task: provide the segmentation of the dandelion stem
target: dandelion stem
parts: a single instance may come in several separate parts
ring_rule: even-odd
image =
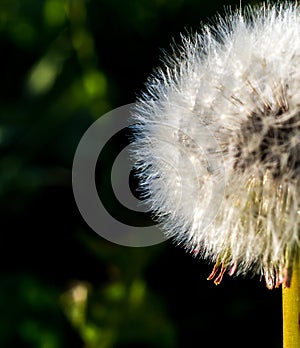
[[[290,287],[282,287],[283,305],[283,348],[300,348],[300,261],[299,254],[295,261],[294,266],[291,284]]]

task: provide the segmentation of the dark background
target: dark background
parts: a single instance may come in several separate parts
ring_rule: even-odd
[[[85,131],[98,117],[115,108],[135,101],[152,69],[160,64],[163,49],[170,51],[170,42],[180,42],[180,33],[197,30],[217,12],[223,13],[224,5],[239,6],[239,1],[153,0],[98,0],[1,0],[0,5],[1,74],[0,95],[0,202],[1,206],[0,279],[0,347],[79,348],[125,348],[130,347],[169,348],[204,347],[281,347],[281,290],[268,291],[258,277],[242,279],[226,277],[218,288],[206,279],[212,268],[203,261],[194,258],[170,242],[146,248],[133,248],[118,246],[103,239],[88,227],[81,216],[74,201],[71,182],[72,161],[77,145]]]

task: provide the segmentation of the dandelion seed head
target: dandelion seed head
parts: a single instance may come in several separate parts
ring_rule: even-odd
[[[225,19],[219,18],[216,26],[204,26],[202,32],[194,37],[183,37],[182,47],[170,57],[166,58],[164,67],[158,70],[147,83],[147,91],[140,98],[133,116],[136,122],[134,155],[136,159],[142,188],[149,208],[163,225],[167,235],[190,251],[215,263],[214,269],[209,278],[215,278],[216,283],[220,282],[226,270],[231,274],[245,274],[250,271],[264,276],[269,289],[282,283],[289,287],[294,259],[299,250],[300,210],[300,11],[297,5],[284,4],[274,6],[264,5],[254,9],[229,13]]]

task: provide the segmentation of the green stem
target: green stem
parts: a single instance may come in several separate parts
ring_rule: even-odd
[[[290,287],[286,288],[282,287],[283,317],[283,348],[300,348],[300,261],[298,256],[294,265],[291,283]]]

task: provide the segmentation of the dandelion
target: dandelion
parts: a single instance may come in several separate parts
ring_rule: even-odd
[[[192,37],[185,37],[181,48],[174,51],[173,57],[166,57],[164,66],[156,71],[147,84],[147,90],[139,100],[133,116],[136,122],[134,154],[146,202],[157,219],[162,222],[167,235],[196,255],[214,262],[215,266],[209,278],[219,285],[225,272],[244,275],[249,272],[264,277],[268,288],[278,287],[281,283],[286,287],[290,287],[294,262],[299,252],[300,206],[300,11],[297,5],[285,4],[276,6],[263,5],[262,7],[229,13],[225,19],[219,18],[216,25],[204,26],[201,33]]]

